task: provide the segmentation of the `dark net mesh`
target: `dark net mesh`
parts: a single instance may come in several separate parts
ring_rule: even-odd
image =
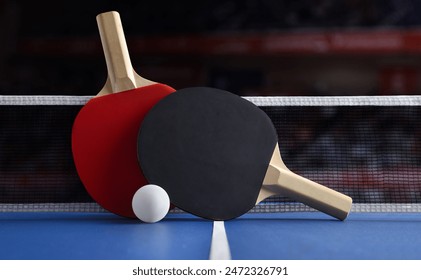
[[[0,203],[37,203],[60,202],[85,202],[91,200],[78,178],[72,157],[71,146],[71,131],[73,121],[81,106],[1,106],[0,117]]]
[[[271,117],[279,135],[279,144],[284,162],[291,170],[300,175],[349,195],[353,198],[355,203],[421,203],[421,106],[266,106],[261,108]],[[72,158],[71,147],[71,130],[74,119],[81,107],[64,105],[44,106],[2,105],[0,111],[0,204],[61,203],[92,202],[78,178]],[[276,210],[273,205],[281,204],[290,200],[280,197],[266,199],[266,208]]]
[[[275,107],[262,107],[272,119],[278,132],[280,149],[285,164],[293,171],[305,177],[349,195],[353,198],[354,203],[421,203],[421,108],[417,106],[348,106],[334,107],[330,106],[316,107]]]

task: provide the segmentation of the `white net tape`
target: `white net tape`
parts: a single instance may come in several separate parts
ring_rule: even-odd
[[[316,97],[308,96],[287,96],[271,97],[249,96],[251,97],[243,97],[258,106],[421,106],[421,96],[320,96]],[[5,105],[22,105],[26,106],[37,105],[83,105],[93,97],[91,96],[0,96],[0,106]]]

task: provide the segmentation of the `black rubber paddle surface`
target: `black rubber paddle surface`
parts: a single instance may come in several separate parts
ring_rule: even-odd
[[[149,183],[157,184],[167,191],[173,204],[189,213],[212,220],[228,220],[239,216],[250,210],[255,204],[272,155],[277,141],[277,134],[269,117],[259,108],[247,100],[228,92],[216,89],[199,87],[180,90],[164,98],[148,112],[140,128],[138,140],[138,159],[143,172]]]

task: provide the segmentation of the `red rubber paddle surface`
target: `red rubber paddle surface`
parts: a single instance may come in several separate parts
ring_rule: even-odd
[[[174,91],[171,87],[161,84],[155,84],[123,92],[111,94],[91,99],[81,110],[75,120],[72,133],[72,150],[77,172],[84,186],[93,199],[106,210],[125,217],[135,217],[131,203],[134,193],[147,182],[138,164],[137,155],[137,138],[140,125],[148,111],[160,100]]]

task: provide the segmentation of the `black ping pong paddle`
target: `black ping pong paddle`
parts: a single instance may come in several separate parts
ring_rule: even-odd
[[[141,124],[138,137],[138,157],[141,168],[148,182],[159,185],[167,191],[173,204],[189,213],[212,220],[228,220],[239,216],[247,212],[263,199],[276,194],[282,194],[315,208],[341,220],[346,218],[350,210],[352,202],[351,198],[293,173],[283,163],[279,152],[277,134],[269,117],[259,108],[247,100],[228,92],[216,89],[199,87],[179,90],[163,99],[151,109]]]

